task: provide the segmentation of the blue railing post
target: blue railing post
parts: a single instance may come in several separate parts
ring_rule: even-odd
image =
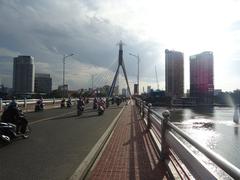
[[[167,128],[167,126],[170,116],[170,112],[167,110],[166,110],[162,113],[163,117],[161,127],[161,155],[160,155],[162,160],[163,160],[167,157],[167,153],[168,149],[165,137],[165,133]]]
[[[152,104],[150,103],[148,103],[148,108],[147,121],[147,128],[150,129],[151,127],[151,121],[150,116]]]

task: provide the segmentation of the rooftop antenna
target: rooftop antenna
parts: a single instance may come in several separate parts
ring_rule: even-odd
[[[155,67],[155,72],[156,78],[157,88],[159,91],[159,85],[157,72],[156,68],[156,64]]]

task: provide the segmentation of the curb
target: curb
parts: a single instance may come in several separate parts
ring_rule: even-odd
[[[121,110],[107,129],[98,141],[94,146],[89,153],[81,163],[78,168],[77,168],[73,174],[69,179],[70,180],[84,180],[95,161],[98,157],[109,138],[119,118],[126,106],[123,106],[122,110]]]

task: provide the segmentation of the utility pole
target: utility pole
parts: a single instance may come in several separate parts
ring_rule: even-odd
[[[65,62],[66,58],[74,55],[73,53],[68,55],[63,55],[63,79],[62,92],[62,97],[64,97],[64,93],[65,89],[64,90],[65,82]]]

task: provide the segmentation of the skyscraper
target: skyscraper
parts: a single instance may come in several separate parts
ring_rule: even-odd
[[[34,91],[34,87],[35,71],[34,58],[31,56],[19,56],[14,58],[13,69],[13,89],[14,93],[19,94],[33,93]]]
[[[175,51],[171,51],[167,49],[165,51],[165,80],[166,94],[167,96],[176,97],[182,97],[184,93],[184,62],[183,53],[181,52]]]
[[[196,55],[190,56],[190,95],[191,97],[195,97],[197,98],[197,102],[201,104],[211,104],[213,103],[214,83],[214,79],[213,58],[213,53],[209,51],[207,51]]]
[[[127,89],[126,88],[122,88],[122,96],[127,96]]]
[[[149,86],[151,85],[147,86],[147,93],[150,93],[151,91],[151,86]]]
[[[52,77],[51,79],[50,74],[48,74],[36,73],[35,76],[35,92],[38,93],[50,93],[52,89]]]

